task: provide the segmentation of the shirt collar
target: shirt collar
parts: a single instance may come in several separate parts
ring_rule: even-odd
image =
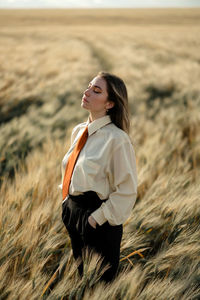
[[[99,118],[90,123],[89,117],[87,121],[88,129],[88,133],[89,137],[91,135],[99,129],[112,122],[110,117],[111,116],[107,115],[106,116]]]

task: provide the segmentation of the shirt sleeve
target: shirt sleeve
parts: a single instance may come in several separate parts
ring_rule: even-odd
[[[110,225],[116,225],[123,224],[129,216],[134,205],[136,200],[137,192],[137,179],[136,162],[135,155],[133,147],[130,142],[125,142],[117,147],[113,152],[110,161],[110,168],[111,176],[113,183],[113,192],[109,196],[108,200],[102,204],[100,208],[99,208],[91,214],[100,226],[107,221],[108,221]]]

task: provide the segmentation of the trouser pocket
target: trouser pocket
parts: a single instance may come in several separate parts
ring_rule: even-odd
[[[88,209],[86,210],[81,207],[77,206],[77,204],[69,198],[69,199],[65,201],[62,205],[62,219],[65,226],[68,230],[78,231],[83,237],[87,236],[87,235],[96,230],[88,223],[88,218],[93,211],[94,210]]]
[[[69,211],[67,205],[67,199],[66,201],[62,203],[62,220],[65,226],[67,227],[69,219]]]

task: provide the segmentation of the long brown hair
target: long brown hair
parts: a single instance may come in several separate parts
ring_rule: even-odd
[[[122,79],[115,75],[105,72],[99,72],[97,76],[101,77],[102,78],[106,81],[107,87],[108,96],[108,100],[114,103],[114,104],[113,108],[109,109],[107,112],[108,115],[110,115],[112,122],[118,127],[128,133],[129,133],[130,123],[129,115],[128,102],[128,95],[126,86]]]

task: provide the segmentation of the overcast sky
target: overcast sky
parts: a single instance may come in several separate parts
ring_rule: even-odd
[[[93,8],[97,7],[101,8],[105,7],[200,7],[200,0],[0,0],[0,8]]]

